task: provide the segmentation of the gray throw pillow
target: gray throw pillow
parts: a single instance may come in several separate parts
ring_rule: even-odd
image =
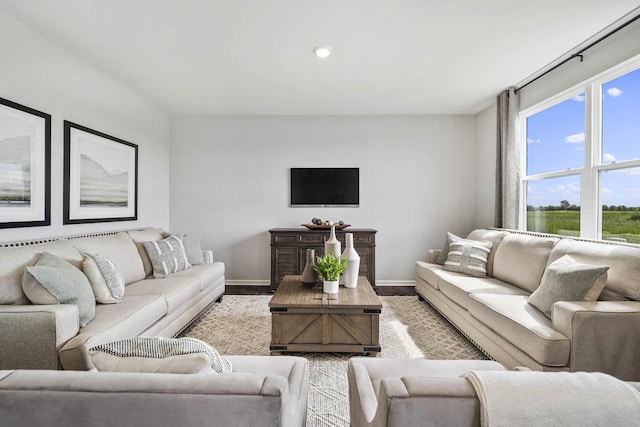
[[[447,259],[449,250],[449,246],[452,241],[461,240],[462,238],[455,235],[449,232],[447,232],[447,236],[446,236],[444,245],[437,258],[436,263],[440,265],[444,265]]]
[[[121,302],[122,298],[124,297],[125,285],[123,277],[118,267],[110,258],[101,255],[85,253],[84,255],[83,270],[84,274],[88,278],[96,300],[99,303],[108,304]]]
[[[443,267],[444,270],[458,272],[470,275],[476,277],[486,277],[487,271],[487,261],[492,246],[492,242],[482,242],[471,240],[460,239],[450,241],[448,255]]]
[[[184,270],[192,266],[188,261],[182,241],[177,236],[173,235],[165,239],[158,241],[152,241],[142,242],[148,254],[152,264],[154,277],[161,278],[167,277],[169,274]]]
[[[95,317],[95,298],[87,277],[77,268],[65,260],[44,251],[35,266],[26,267],[22,283],[24,292],[33,304],[72,304],[77,306],[79,311],[79,320],[80,326],[84,326]]]
[[[607,274],[608,266],[598,266],[576,263],[570,256],[563,256],[549,265],[544,272],[539,286],[531,295],[528,302],[550,318],[553,304],[559,301],[583,301],[591,289],[602,284],[603,276],[605,283]]]
[[[179,234],[175,235],[181,239],[183,244],[187,258],[188,262],[193,266],[194,265],[204,264],[204,260],[201,242],[201,235]]]

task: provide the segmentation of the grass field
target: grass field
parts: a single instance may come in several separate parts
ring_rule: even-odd
[[[536,231],[573,236],[579,236],[580,224],[580,213],[577,211],[527,211],[528,216],[527,227],[530,231]],[[638,215],[638,211],[603,211],[603,239],[616,238],[621,238],[630,243],[640,243],[640,221],[630,219],[634,215]]]

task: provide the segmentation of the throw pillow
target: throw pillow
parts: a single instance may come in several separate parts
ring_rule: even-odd
[[[463,239],[449,232],[447,232],[447,235],[445,239],[445,242],[441,251],[440,252],[436,261],[436,264],[443,265],[444,265],[447,259],[449,250],[449,246],[452,241],[455,241]]]
[[[84,253],[83,271],[89,281],[97,302],[105,304],[119,303],[124,296],[125,285],[123,277],[118,267],[112,260],[105,256],[94,254]]]
[[[87,277],[77,268],[65,260],[49,253],[43,252],[35,266],[26,267],[22,283],[23,290],[33,304],[72,304],[77,306],[79,311],[79,320],[80,326],[84,326],[95,317],[95,299]]]
[[[192,235],[176,234],[182,241],[189,264],[194,265],[204,264],[204,260],[202,248],[201,243],[201,235]]]
[[[597,286],[602,286],[601,291],[606,281],[608,266],[597,266],[577,263],[570,256],[563,256],[549,265],[544,272],[539,286],[531,295],[528,302],[550,318],[553,304],[559,301],[583,301],[591,289]]]
[[[95,346],[89,349],[89,354],[93,363],[98,371],[149,372],[176,373],[202,373],[206,372],[225,373],[233,372],[231,364],[227,359],[221,357],[215,349],[202,341],[192,338],[167,339],[154,337],[138,337]]]
[[[173,235],[165,239],[158,241],[152,241],[142,242],[148,254],[152,264],[154,277],[159,278],[167,277],[169,274],[184,270],[191,267],[186,256],[185,250],[181,240],[177,236]]]
[[[481,242],[472,240],[460,239],[451,241],[449,245],[449,249],[447,259],[443,267],[444,270],[464,273],[476,277],[486,277],[487,271],[487,261],[492,246],[492,242]]]

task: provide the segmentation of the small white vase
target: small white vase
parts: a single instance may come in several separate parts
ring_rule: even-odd
[[[347,260],[347,267],[343,273],[344,279],[344,284],[346,288],[354,288],[357,286],[358,280],[360,261],[360,257],[354,248],[353,243],[353,233],[345,233],[345,249],[341,256],[342,260]]]
[[[334,281],[330,281],[324,280],[323,283],[323,292],[329,294],[333,294],[338,293],[339,287],[339,280]]]
[[[340,258],[341,254],[341,245],[340,241],[336,238],[335,229],[335,224],[331,223],[331,230],[329,239],[325,241],[324,246],[324,251],[325,255],[331,252],[336,258]]]

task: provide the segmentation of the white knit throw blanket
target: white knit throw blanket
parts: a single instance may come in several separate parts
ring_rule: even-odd
[[[496,427],[559,426],[570,427],[631,426],[640,424],[640,392],[626,383],[606,374],[578,372],[574,373],[558,372],[471,371],[465,375],[474,387],[481,403],[481,427]]]
[[[214,371],[218,373],[227,373],[232,372],[232,367],[230,361],[220,356],[218,352],[212,347],[203,341],[193,338],[175,338],[147,337],[137,337],[94,346],[89,351],[103,351],[110,354],[121,357],[139,357],[156,358],[160,359],[178,355],[201,353],[206,354],[211,361],[211,366]]]

